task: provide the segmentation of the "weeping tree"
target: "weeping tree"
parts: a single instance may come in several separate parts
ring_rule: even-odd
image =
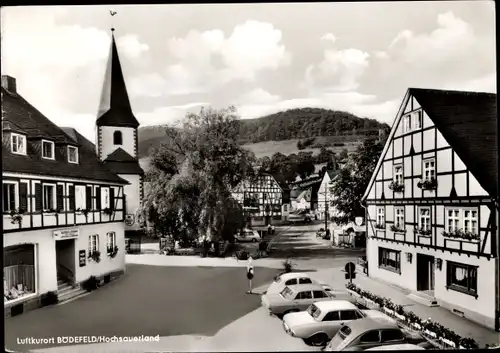
[[[149,188],[141,209],[141,213],[151,227],[164,234],[171,234],[175,237],[186,237],[196,240],[200,235],[209,240],[229,239],[244,226],[243,210],[233,198],[231,192],[241,182],[255,177],[253,166],[256,160],[252,153],[241,148],[239,144],[239,120],[234,107],[219,110],[202,108],[198,114],[188,113],[181,128],[167,127],[168,141],[152,151],[150,158],[151,162],[151,169],[148,173]]]

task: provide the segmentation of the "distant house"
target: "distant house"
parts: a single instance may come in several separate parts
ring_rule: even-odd
[[[242,205],[247,217],[247,221],[253,225],[264,225],[271,224],[283,221],[282,213],[285,208],[283,204],[285,193],[285,202],[287,190],[283,190],[280,184],[272,174],[265,172],[260,172],[255,182],[246,181],[237,186],[232,193],[233,197]]]
[[[318,192],[322,179],[322,178],[317,175],[312,175],[305,179],[291,184],[291,201],[292,209],[305,209],[316,210],[318,205]]]
[[[367,255],[369,276],[382,279],[413,291],[412,296],[428,303],[436,303],[480,324],[499,330],[500,326],[499,249],[498,224],[499,220],[498,185],[497,99],[496,94],[409,88],[404,98],[383,151],[363,197],[367,210]]]
[[[324,220],[325,218],[325,211],[328,211],[328,218],[331,217],[334,212],[334,208],[331,205],[331,201],[333,200],[333,196],[330,190],[332,182],[333,182],[338,172],[333,170],[329,170],[325,172],[325,173],[318,189],[318,206],[317,208],[319,219]]]

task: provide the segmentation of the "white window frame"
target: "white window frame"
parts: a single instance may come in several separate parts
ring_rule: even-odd
[[[385,225],[385,211],[384,207],[377,207],[376,224],[379,225]]]
[[[412,117],[411,119],[413,124],[413,129],[416,130],[422,129],[423,124],[423,120],[422,115],[423,117],[422,110],[418,110],[411,113]]]
[[[46,183],[42,184],[42,208],[44,212],[50,211],[52,209],[56,210],[57,206],[57,198],[56,193],[57,187],[56,189],[56,184],[49,184]],[[46,208],[45,201],[45,188],[47,187],[51,187],[53,190],[52,197],[52,201],[53,207],[49,208]]]
[[[404,133],[412,131],[412,127],[411,120],[412,122],[411,115],[412,114],[407,114],[403,116],[404,128]]]
[[[108,232],[106,235],[106,244],[107,254],[109,254],[114,251],[114,247],[116,246],[116,233],[114,232]]]
[[[15,181],[4,180],[3,182],[2,180],[2,184],[4,184],[14,185],[14,192],[15,210],[18,210],[19,208],[19,184]],[[6,213],[13,211],[11,210],[6,210],[2,209],[3,212]],[[2,195],[3,193],[3,185],[2,186]],[[3,203],[3,199],[2,197],[2,201]],[[4,205],[1,206],[4,207]]]
[[[11,149],[12,153],[22,155],[26,155],[27,153],[27,148],[26,143],[27,145],[27,140],[25,135],[15,133],[11,133]],[[21,140],[21,148],[19,149],[20,142]],[[14,143],[14,140],[16,140],[16,143]],[[14,146],[15,147],[17,148],[15,150]]]
[[[418,212],[418,225],[419,229],[426,230],[431,230],[431,208],[429,207],[419,207]],[[428,215],[425,215],[421,212],[425,210],[429,211],[428,212]],[[424,222],[421,221],[425,220],[424,221]]]
[[[399,184],[403,184],[404,180],[404,176],[403,165],[401,164],[395,164],[393,170],[394,182]],[[399,170],[400,172],[397,171]]]
[[[89,255],[90,257],[94,252],[99,251],[99,235],[97,234],[91,234],[93,235],[89,235],[88,245],[88,249]]]
[[[53,141],[43,140],[42,138],[41,147],[42,158],[44,159],[55,160],[55,144]],[[49,144],[51,147],[50,152],[51,150],[51,156],[49,157],[44,155],[44,144]]]
[[[394,210],[395,210],[394,221],[394,226],[399,229],[404,229],[405,227],[405,211],[404,207],[395,207]]]
[[[84,185],[74,185],[75,193],[75,209],[85,210],[87,208],[86,201],[86,186]],[[83,188],[83,192],[78,190],[82,190]]]
[[[458,230],[462,224],[461,209],[457,208],[446,208],[445,211],[445,229],[447,233],[453,232]],[[454,223],[452,227],[450,227],[450,220],[454,221]],[[451,212],[455,213],[451,216],[450,217],[450,212]]]
[[[479,216],[478,210],[473,208],[464,208],[466,209],[462,209],[463,215],[463,230],[469,232],[473,234],[479,234],[479,219],[478,214]],[[467,211],[468,213],[469,211],[470,216],[466,216]],[[473,213],[475,213],[475,217],[471,217]],[[475,226],[470,226],[475,222]],[[467,220],[469,223],[469,225],[466,225]]]
[[[107,187],[101,187],[101,209],[110,208],[110,189]]]
[[[477,208],[463,208],[451,207],[445,209],[445,232],[450,233],[460,230],[466,231],[476,235],[479,234],[479,213]],[[454,222],[454,226],[450,228],[450,218],[449,211],[458,211],[458,215],[454,214],[451,218]],[[471,216],[475,213],[475,217]]]
[[[423,165],[422,166],[422,179],[425,180],[431,180],[432,178],[436,179],[436,162],[435,158],[427,158],[422,161]],[[431,162],[433,162],[433,166],[431,168]],[[429,173],[429,177],[427,177],[427,172]]]
[[[78,148],[79,147],[71,146],[67,146],[68,163],[72,163],[77,164],[79,163]],[[75,152],[75,156],[76,160],[72,160],[70,159],[71,153],[70,155],[70,150],[74,150]]]

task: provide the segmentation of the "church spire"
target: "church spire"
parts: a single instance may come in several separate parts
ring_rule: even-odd
[[[114,28],[112,28],[112,39],[109,58],[107,63],[101,97],[97,118],[97,126],[111,126],[132,127],[137,128],[139,124],[132,111],[121,66],[114,35]]]

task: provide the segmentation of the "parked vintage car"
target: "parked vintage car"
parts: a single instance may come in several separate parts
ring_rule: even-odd
[[[261,238],[257,231],[249,229],[245,229],[240,233],[234,236],[235,240],[235,241],[242,242],[257,242],[261,240]]]
[[[366,351],[404,351],[423,350],[427,350],[423,347],[418,345],[405,343],[406,344],[385,345],[372,348],[366,349]]]
[[[329,285],[321,284],[315,280],[310,277],[307,273],[295,272],[291,272],[289,273],[284,273],[275,278],[275,280],[271,284],[266,291],[266,294],[273,294],[280,293],[287,286],[292,286],[300,284],[318,284],[322,286],[326,291],[330,291],[333,289]],[[349,294],[346,292],[347,296]]]
[[[302,312],[290,313],[284,316],[283,321],[283,326],[286,332],[295,337],[302,338],[307,344],[311,344],[315,346],[323,346],[327,344],[342,326],[347,324],[353,320],[361,319],[367,316],[351,302],[344,300],[330,300],[315,303],[310,306],[306,311]]]
[[[309,223],[314,219],[310,214],[308,210],[298,210],[289,214],[288,219],[289,223],[298,223],[302,222]]]
[[[418,345],[424,348],[433,348],[433,345],[429,342],[421,335],[415,332],[404,330],[398,326],[397,322],[391,319],[387,319],[383,317],[369,317],[358,320],[354,320],[341,328],[325,348],[326,351],[341,351],[345,350],[352,351],[361,351],[377,347],[404,344],[413,344]]]
[[[298,284],[293,286],[287,286],[279,293],[264,295],[261,297],[262,305],[272,314],[279,316],[293,312],[297,312],[305,310],[312,304],[319,301],[331,300],[331,296],[326,292],[320,284]]]
[[[307,273],[295,272],[291,272],[289,273],[284,273],[278,276],[266,291],[264,295],[273,295],[282,292],[286,286],[293,286],[303,284],[316,284],[322,286],[324,290],[328,293],[331,298],[336,299],[340,299],[349,301],[353,303],[356,302],[355,298],[350,295],[343,289],[336,289],[327,284],[320,283],[310,277]]]

